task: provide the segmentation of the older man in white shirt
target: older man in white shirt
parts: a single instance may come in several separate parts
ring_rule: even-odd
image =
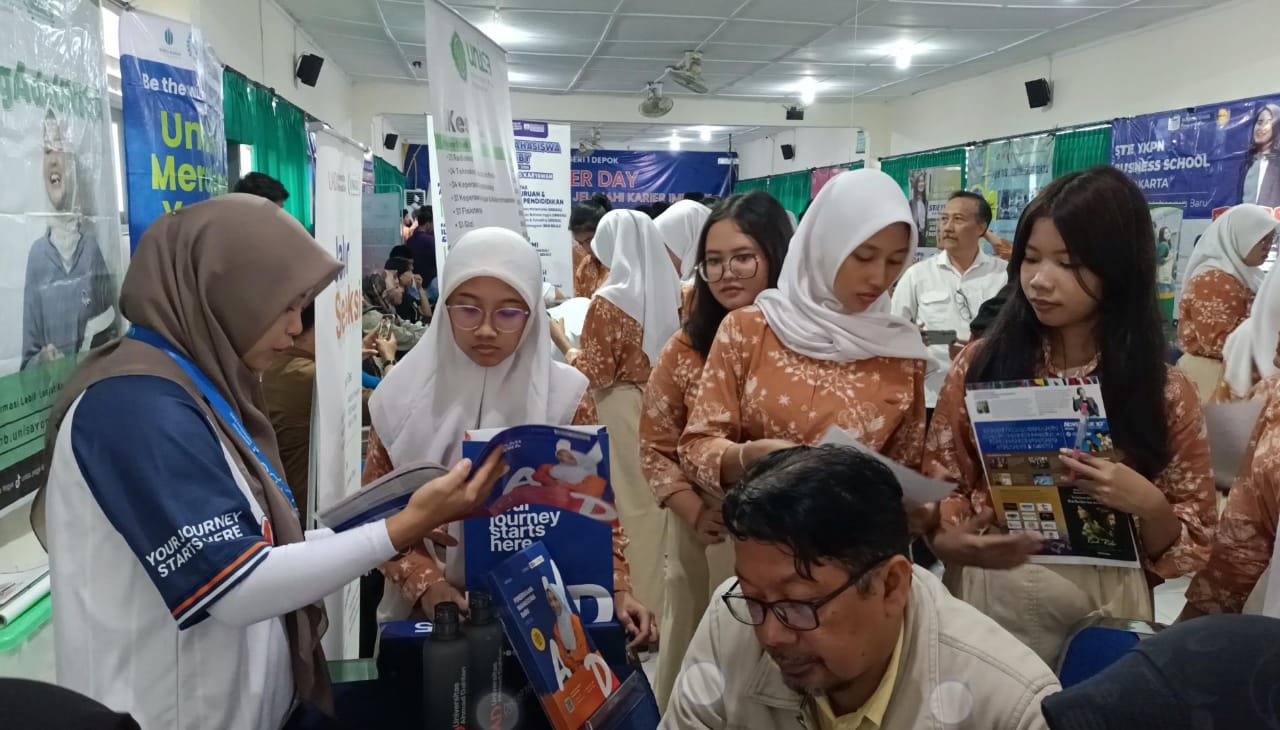
[[[927,332],[955,332],[954,339],[966,342],[970,335],[969,325],[983,303],[997,294],[1007,282],[1007,262],[982,252],[980,243],[991,222],[992,212],[986,200],[976,193],[960,191],[951,196],[939,219],[938,236],[939,254],[912,266],[897,284],[892,300],[893,312],[917,323]],[[940,336],[929,343],[932,360],[929,364],[925,385],[926,407],[933,408],[951,362],[949,347],[953,338]]]

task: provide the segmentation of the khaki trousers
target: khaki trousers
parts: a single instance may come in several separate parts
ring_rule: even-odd
[[[642,403],[642,390],[634,385],[626,384],[595,391],[600,420],[609,432],[611,482],[620,520],[630,542],[625,554],[630,565],[634,597],[655,612],[662,610],[664,597],[663,582],[664,552],[663,548],[664,512],[657,504],[641,469],[638,432],[638,426]]]
[[[1047,665],[1056,670],[1058,659],[1070,631],[1077,622],[1092,615],[1149,621],[1154,619],[1153,597],[1142,571],[1135,568],[1065,565],[1027,564],[1011,570],[989,570],[973,567],[947,568],[944,581],[953,594],[982,611],[1038,654]]]
[[[694,530],[670,510],[664,510],[666,559],[665,576],[665,600],[662,610],[661,629],[661,649],[659,654],[654,690],[660,711],[665,712],[668,700],[681,668],[686,648],[690,645],[697,627],[708,607],[713,591],[734,574],[734,553],[730,541],[708,546],[699,541]]]

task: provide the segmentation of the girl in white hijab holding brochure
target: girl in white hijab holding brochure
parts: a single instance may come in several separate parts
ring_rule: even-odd
[[[573,368],[553,361],[548,337],[549,317],[541,301],[542,269],[536,249],[519,234],[494,226],[467,233],[452,247],[441,274],[442,316],[438,316],[422,340],[378,387],[369,404],[372,421],[364,478],[366,485],[399,467],[421,462],[453,463],[461,459],[461,447],[466,431],[531,424],[596,425],[596,406],[585,377]],[[424,544],[382,567],[389,583],[379,613],[383,620],[408,617],[416,607],[431,617],[437,604],[449,600],[465,607],[459,546],[448,550],[444,568]],[[629,570],[620,553],[626,537],[615,530],[615,600],[620,620],[642,643],[648,639],[650,613],[629,596]]]
[[[578,349],[571,349],[560,331],[553,334],[567,360],[587,377],[599,407],[600,421],[610,432],[610,474],[620,519],[631,539],[627,554],[633,569],[636,595],[648,605],[661,605],[663,598],[663,564],[662,539],[664,516],[653,499],[640,466],[638,429],[643,391],[661,349],[680,326],[680,284],[678,264],[652,219],[636,210],[614,210],[603,216],[591,245],[597,257],[611,267],[607,281],[596,291],[586,315]]]
[[[1260,266],[1265,262],[1273,246],[1278,223],[1270,209],[1243,203],[1230,209],[1212,222],[1198,241],[1186,269],[1185,282],[1179,304],[1178,343],[1185,354],[1178,364],[1196,384],[1202,403],[1211,398],[1223,372],[1224,345],[1227,339],[1250,315],[1250,308],[1264,278]]]
[[[723,321],[704,368],[700,392],[679,445],[681,461],[702,488],[717,494],[738,483],[751,464],[775,450],[797,444],[816,445],[834,425],[860,442],[909,467],[920,468],[925,426],[923,382],[927,352],[915,325],[890,313],[888,292],[911,258],[918,239],[907,202],[896,182],[880,171],[861,170],[843,173],[823,187],[792,240],[777,289],[764,291],[753,306],[732,311]]]

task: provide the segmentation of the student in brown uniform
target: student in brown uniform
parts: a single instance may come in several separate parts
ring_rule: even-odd
[[[1255,205],[1242,204],[1232,208],[1211,223],[1197,243],[1187,267],[1179,305],[1178,344],[1185,354],[1178,364],[1197,386],[1202,402],[1209,400],[1222,374],[1223,349],[1227,338],[1249,316],[1251,304],[1264,276],[1258,266],[1265,262],[1274,242],[1278,222],[1269,210]]]
[[[667,649],[660,653],[655,688],[659,706],[664,708],[687,646],[708,603],[712,590],[732,574],[732,552],[723,530],[718,499],[709,496],[689,480],[678,461],[677,446],[695,398],[705,359],[721,322],[728,313],[753,303],[762,290],[776,286],[792,230],[786,212],[774,197],[760,190],[726,199],[695,236],[694,248],[688,253],[690,271],[696,271],[691,311],[681,330],[666,343],[648,380],[640,422],[641,464],[658,505],[665,508],[665,597],[661,627]],[[658,224],[680,206],[701,204],[682,200],[657,219]]]
[[[1055,179],[1024,211],[1016,233],[1010,271],[1017,285],[991,329],[958,356],[944,384],[926,442],[924,471],[960,485],[941,505],[941,525],[933,535],[933,550],[947,567],[947,583],[954,594],[985,612],[1053,665],[1072,625],[1089,614],[1152,620],[1152,585],[1196,571],[1206,563],[1217,515],[1204,421],[1195,389],[1181,371],[1164,364],[1165,347],[1156,295],[1154,238],[1149,210],[1141,189],[1116,168],[1101,166]],[[1044,377],[1068,378],[1098,376],[1115,445],[1124,456],[1122,463],[1071,451],[1059,457],[1086,491],[1107,507],[1136,516],[1141,567],[1026,564],[1042,545],[1031,535],[1007,535],[991,528],[992,504],[964,401],[966,384]]]
[[[570,213],[569,227],[574,243],[572,251],[574,297],[590,298],[608,277],[608,266],[597,258],[591,246],[598,224],[605,214],[611,210],[611,205],[607,197],[602,194],[597,194],[590,199],[575,204]]]
[[[927,353],[916,325],[890,313],[889,290],[916,249],[917,235],[902,189],[886,174],[871,169],[843,173],[824,186],[793,236],[777,289],[761,293],[754,306],[741,308],[726,316],[708,354],[699,393],[678,448],[681,460],[696,483],[716,496],[738,483],[748,467],[769,452],[795,444],[816,445],[831,426],[838,426],[869,447],[913,468],[920,465],[925,427],[923,385]]]

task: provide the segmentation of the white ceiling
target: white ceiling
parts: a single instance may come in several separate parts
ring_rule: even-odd
[[[499,5],[503,23],[526,33],[525,39],[507,43],[512,90],[552,93],[641,94],[645,84],[678,60],[684,50],[697,49],[705,53],[704,79],[715,97],[755,100],[795,100],[801,78],[808,76],[817,80],[819,100],[902,96],[1148,26],[1227,0],[508,0],[499,3],[466,0],[448,3],[475,25],[488,24]],[[427,72],[410,64],[424,59],[426,38],[423,0],[279,0],[346,72],[357,79],[424,80]],[[908,70],[898,70],[886,47],[902,40],[923,46]],[[672,96],[691,93],[669,80],[663,90]]]
[[[575,146],[591,136],[594,129],[600,129],[600,149],[660,149],[667,146],[673,134],[681,139],[681,150],[710,151],[723,151],[749,140],[771,135],[793,128],[760,126],[716,126],[710,128],[711,138],[708,142],[701,141],[701,126],[640,123],[589,123],[564,121],[571,124],[572,141]],[[428,139],[425,115],[387,114],[383,117],[399,134],[402,142],[425,143]]]

